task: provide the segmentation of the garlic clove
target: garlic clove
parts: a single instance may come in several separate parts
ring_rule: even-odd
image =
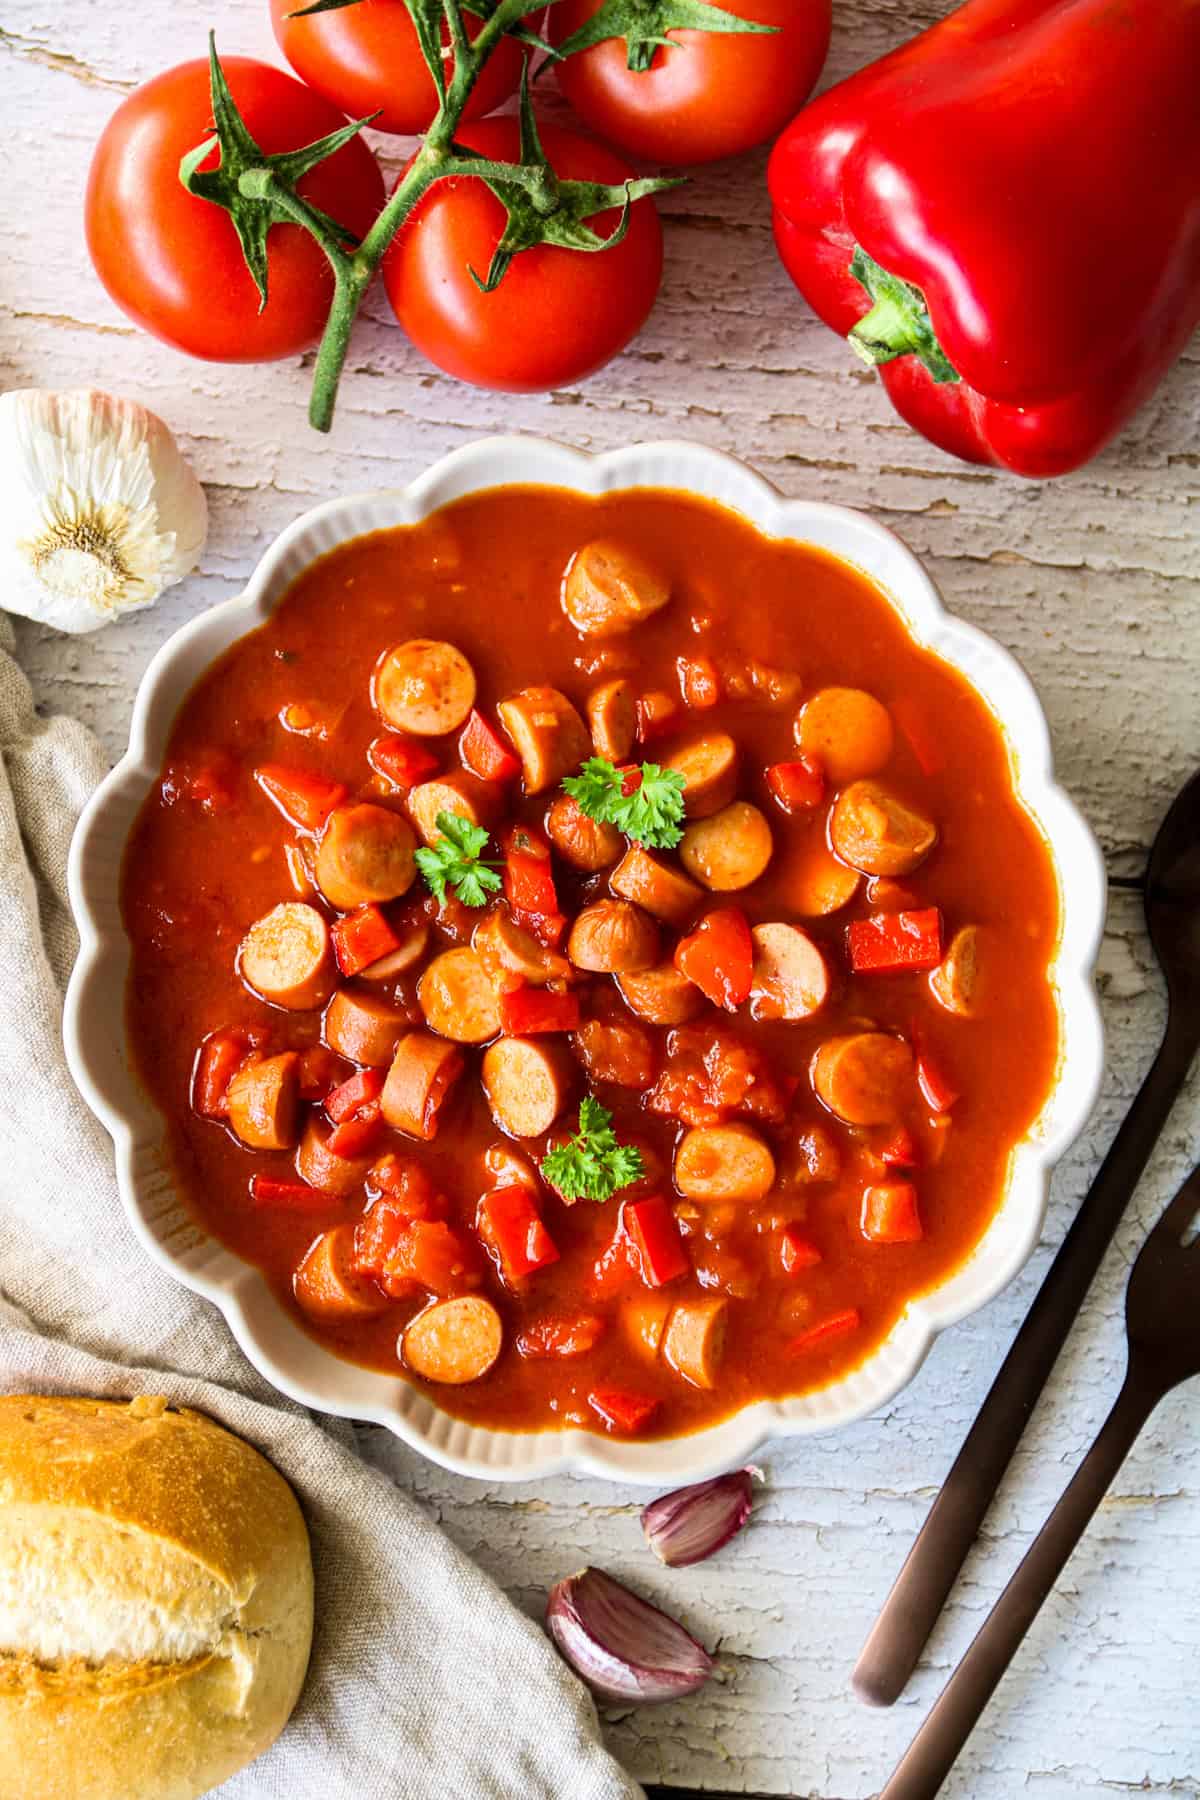
[[[715,1666],[714,1660],[680,1624],[601,1571],[590,1567],[553,1587],[546,1608],[546,1627],[564,1659],[598,1696],[608,1700],[639,1703],[662,1701],[694,1692],[707,1680]]]
[[[701,1483],[690,1485],[654,1500],[642,1510],[641,1525],[651,1549],[667,1566],[683,1567],[705,1560],[729,1542],[746,1524],[752,1509],[752,1486],[757,1470],[744,1468]]]
[[[67,632],[88,632],[132,609],[147,606],[194,567],[206,537],[207,509],[202,488],[162,419],[138,404],[91,389],[53,390],[25,389],[0,394],[0,606]]]

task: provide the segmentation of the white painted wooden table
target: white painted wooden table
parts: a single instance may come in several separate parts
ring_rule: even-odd
[[[1200,349],[1195,347],[1117,447],[1085,473],[1041,488],[949,461],[900,424],[874,381],[803,308],[772,252],[760,157],[706,172],[666,198],[667,262],[662,298],[648,328],[627,355],[581,389],[521,400],[476,393],[428,368],[374,303],[353,344],[337,424],[328,442],[306,430],[304,366],[225,368],[188,362],[135,331],[100,291],[83,250],[80,201],[91,145],[124,91],[185,55],[200,54],[211,22],[222,50],[274,55],[264,0],[214,0],[204,9],[146,0],[131,8],[89,0],[7,0],[0,25],[5,154],[0,361],[2,385],[94,383],[141,398],[171,422],[209,488],[213,528],[203,570],[146,617],[80,641],[22,626],[19,645],[43,704],[86,719],[115,756],[123,745],[135,683],[153,651],[183,619],[235,590],[265,545],[299,511],[338,492],[404,480],[446,449],[489,430],[522,428],[598,449],[656,435],[688,435],[746,457],[785,490],[872,509],[923,555],[950,604],[1013,648],[1033,675],[1051,721],[1062,778],[1084,806],[1117,877],[1135,877],[1169,797],[1200,760]],[[848,1675],[865,1633],[1158,1039],[1164,1008],[1134,892],[1114,890],[1101,976],[1111,1056],[1101,1107],[1055,1182],[1046,1246],[1004,1297],[940,1341],[918,1379],[881,1417],[767,1457],[770,1485],[751,1531],[711,1565],[672,1576],[657,1568],[641,1546],[635,1495],[594,1482],[559,1480],[530,1491],[453,1480],[378,1436],[367,1447],[526,1608],[537,1613],[548,1584],[591,1558],[664,1598],[721,1654],[725,1679],[690,1701],[612,1718],[611,1747],[645,1781],[851,1800],[873,1795],[1095,1431],[1120,1381],[1122,1283],[1140,1238],[1200,1149],[1200,1093],[1182,1101],[967,1573],[911,1690],[891,1713],[869,1713],[849,1694]],[[945,1791],[956,1800],[1064,1800],[1077,1795],[1200,1794],[1200,1719],[1194,1683],[1200,1644],[1200,1395],[1184,1391],[1156,1416]],[[949,0],[839,0],[830,78],[843,75],[949,10]]]

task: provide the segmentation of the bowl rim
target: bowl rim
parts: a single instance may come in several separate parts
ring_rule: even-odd
[[[988,1303],[1016,1275],[1041,1239],[1051,1168],[1082,1129],[1100,1091],[1104,1037],[1093,979],[1105,917],[1106,877],[1101,851],[1081,814],[1054,778],[1048,726],[1032,684],[1015,657],[979,628],[948,613],[922,564],[889,528],[853,508],[784,496],[761,475],[729,455],[687,441],[661,440],[595,454],[525,435],[482,438],[453,450],[407,484],[328,500],[298,516],[266,549],[241,593],[191,618],[159,648],[138,684],[127,751],[84,807],[71,844],[67,886],[81,944],[66,993],[63,1030],[67,1062],[82,1096],[113,1139],[118,1186],[127,1216],[147,1252],[177,1280],[219,1307],[248,1360],[279,1390],[306,1407],[383,1426],[451,1472],[494,1480],[532,1480],[569,1471],[650,1485],[699,1479],[748,1459],[768,1440],[833,1429],[881,1408],[915,1376],[938,1333]],[[861,1365],[827,1387],[787,1400],[761,1400],[696,1433],[641,1442],[603,1436],[574,1427],[514,1433],[457,1420],[403,1380],[338,1359],[306,1334],[275,1300],[261,1274],[186,1220],[160,1153],[161,1120],[136,1082],[124,1053],[124,1006],[113,1004],[117,976],[122,998],[129,952],[118,905],[121,860],[130,824],[159,771],[177,709],[200,675],[229,645],[262,623],[301,568],[337,544],[372,530],[419,520],[469,493],[530,482],[595,495],[628,488],[667,488],[707,497],[739,513],[764,535],[813,543],[861,569],[882,592],[916,641],[956,669],[986,701],[1006,740],[1014,789],[1038,824],[1054,859],[1062,925],[1054,970],[1060,1013],[1060,1059],[1053,1089],[1038,1120],[1011,1154],[1005,1196],[979,1246],[939,1286],[910,1301],[890,1333]]]

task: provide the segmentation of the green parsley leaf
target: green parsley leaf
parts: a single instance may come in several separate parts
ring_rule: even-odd
[[[418,869],[437,899],[444,902],[448,884],[463,904],[475,908],[486,905],[488,894],[501,889],[501,879],[494,867],[481,860],[480,853],[488,842],[488,831],[455,814],[443,811],[436,815],[436,825],[442,835],[433,845],[416,849],[415,858]]]
[[[645,761],[638,771],[621,771],[605,758],[593,756],[583,763],[579,776],[565,778],[562,785],[584,813],[595,821],[614,825],[631,838],[649,847],[667,849],[677,845],[682,836],[685,776],[679,771]],[[639,781],[630,778],[633,774],[641,775]]]
[[[644,1172],[642,1154],[636,1146],[619,1144],[613,1129],[611,1112],[592,1096],[581,1100],[579,1111],[579,1132],[565,1143],[550,1150],[542,1160],[540,1167],[545,1180],[567,1199],[607,1200],[619,1190],[640,1179]]]

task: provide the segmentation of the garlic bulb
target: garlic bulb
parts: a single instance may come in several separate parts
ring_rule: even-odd
[[[163,420],[137,404],[90,389],[54,391],[29,389],[0,394],[0,606],[72,633],[91,631],[133,608],[147,606],[194,567],[205,541],[207,512],[203,491]]]

